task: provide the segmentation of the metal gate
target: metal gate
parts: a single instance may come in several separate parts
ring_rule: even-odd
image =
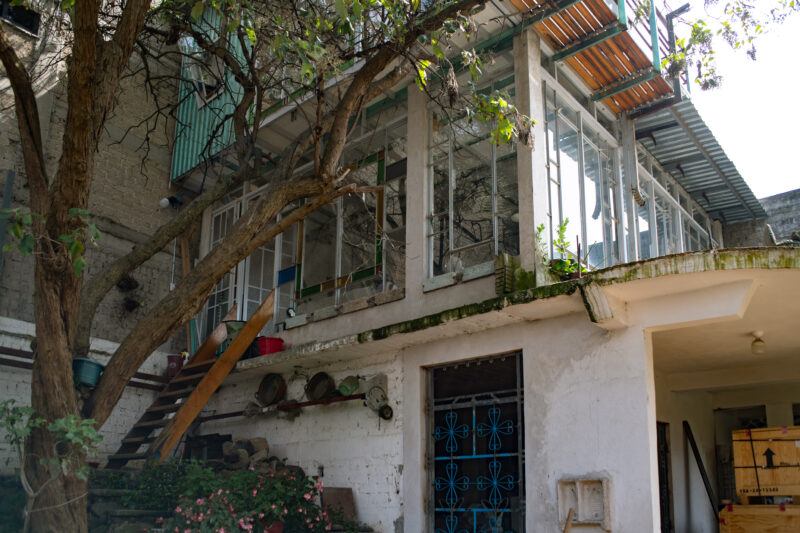
[[[430,531],[437,533],[519,533],[524,531],[524,460],[523,403],[521,353],[507,355],[433,368],[430,373],[429,451],[430,495]]]

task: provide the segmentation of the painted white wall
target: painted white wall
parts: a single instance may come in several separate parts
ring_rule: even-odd
[[[535,533],[559,530],[557,483],[560,478],[601,477],[611,480],[610,508],[612,531],[636,533],[653,530],[658,519],[655,459],[655,397],[648,343],[640,328],[607,332],[590,323],[584,314],[575,314],[556,319],[523,323],[415,346],[392,353],[300,370],[289,384],[289,398],[302,398],[305,373],[325,370],[337,380],[354,373],[367,377],[382,371],[388,375],[390,400],[396,416],[389,422],[379,421],[371,411],[356,402],[309,408],[293,421],[282,419],[228,419],[203,424],[202,433],[229,433],[236,437],[264,436],[275,454],[303,467],[309,475],[316,475],[323,466],[325,485],[353,487],[359,518],[378,531],[426,532],[425,506],[428,498],[425,397],[427,389],[427,366],[522,350],[525,391],[526,487],[527,531]],[[208,409],[226,412],[243,408],[256,390],[261,376],[239,375],[220,392]]]
[[[328,373],[338,382],[352,374],[368,378],[380,373],[386,374],[388,379],[388,394],[395,416],[389,421],[383,421],[360,401],[354,401],[306,408],[294,421],[283,418],[230,418],[202,424],[202,434],[216,433],[229,434],[236,438],[265,437],[270,444],[271,454],[303,468],[307,475],[318,475],[322,467],[324,484],[330,487],[348,487],[353,489],[358,519],[380,532],[395,532],[395,523],[402,515],[401,487],[403,470],[402,445],[403,414],[401,365],[397,354],[387,354],[310,369],[301,369],[292,377],[287,372],[283,374],[288,383],[287,398],[303,401],[306,377],[321,370]],[[263,376],[248,376],[230,385],[226,384],[208,405],[207,409],[225,412],[241,410],[253,397]]]
[[[670,445],[675,529],[676,533],[712,533],[716,531],[716,517],[710,505],[699,470],[690,448],[684,445],[682,421],[687,420],[690,425],[710,479],[715,486],[716,477],[715,466],[715,440],[713,411],[711,394],[706,392],[690,392],[674,393],[669,391],[663,376],[657,375],[656,380],[657,397],[656,402],[658,422],[670,423]]]
[[[652,491],[658,492],[655,465],[655,397],[647,342],[641,330],[606,332],[589,323],[584,316],[576,314],[557,319],[516,325],[410,348],[402,352],[403,373],[404,423],[403,439],[405,532],[426,531],[424,508],[427,495],[424,414],[427,366],[522,349],[525,390],[526,506],[526,530],[530,532],[551,532],[559,529],[556,489],[558,479],[577,477],[605,477],[611,481],[610,509],[612,530],[616,532],[654,531],[659,517]]]
[[[94,455],[93,460],[101,460],[117,450],[122,440],[136,420],[152,402],[156,392],[145,389],[127,387],[112,414],[100,430],[103,439]],[[14,399],[18,405],[25,406],[30,405],[31,370],[0,366],[0,401]],[[34,324],[0,316],[0,346],[30,351],[30,342],[34,337],[35,329]],[[6,441],[4,432],[0,430],[0,474],[11,474],[19,465],[17,454]],[[90,357],[101,362],[106,362],[119,344],[98,339],[92,339]],[[166,353],[156,352],[143,364],[140,370],[147,373],[162,374],[166,367]]]

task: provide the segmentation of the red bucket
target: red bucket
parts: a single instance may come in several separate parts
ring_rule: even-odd
[[[276,353],[284,350],[285,346],[284,341],[280,338],[259,336],[256,340],[257,351],[259,355],[266,355]]]

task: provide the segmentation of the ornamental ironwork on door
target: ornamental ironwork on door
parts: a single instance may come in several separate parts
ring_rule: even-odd
[[[524,463],[521,355],[517,353],[434,368],[430,371],[429,455],[431,523],[429,529],[435,533],[519,533],[524,531]]]

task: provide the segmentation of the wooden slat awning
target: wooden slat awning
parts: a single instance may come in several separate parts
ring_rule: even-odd
[[[611,111],[617,113],[631,111],[673,94],[672,87],[653,67],[652,58],[635,40],[630,31],[622,31],[578,51],[565,59],[565,63],[577,73],[585,83]],[[566,50],[595,36],[619,23],[616,13],[602,0],[581,0],[534,24],[535,30],[556,53]],[[513,5],[525,16],[556,5],[555,0],[511,0]]]

